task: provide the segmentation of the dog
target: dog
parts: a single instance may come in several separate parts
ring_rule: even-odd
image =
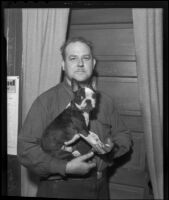
[[[91,81],[88,86],[82,87],[80,85],[76,80],[72,79],[71,86],[74,96],[73,100],[70,102],[63,112],[56,117],[47,127],[42,135],[41,142],[41,146],[44,151],[55,157],[63,159],[68,161],[76,157],[92,151],[93,149],[92,145],[96,146],[97,144],[104,145],[96,134],[88,130],[89,118],[90,112],[94,110],[96,105],[96,95],[97,97],[96,88],[96,81],[94,80]],[[71,146],[65,146],[64,143],[73,140],[71,139],[75,140]]]

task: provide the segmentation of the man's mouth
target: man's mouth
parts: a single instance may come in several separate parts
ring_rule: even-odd
[[[78,73],[84,73],[86,71],[82,70],[78,70],[74,72]]]

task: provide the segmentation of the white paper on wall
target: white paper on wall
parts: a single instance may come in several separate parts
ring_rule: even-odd
[[[17,155],[17,147],[18,129],[18,119],[19,109],[18,111],[19,105],[19,77],[17,76],[8,76],[7,79],[7,153],[11,155]]]

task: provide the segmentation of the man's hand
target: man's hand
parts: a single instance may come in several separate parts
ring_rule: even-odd
[[[114,147],[114,143],[112,142],[110,138],[107,138],[106,143],[104,147],[104,149],[107,153],[111,151]]]
[[[81,156],[80,156],[76,158],[75,158],[67,163],[66,168],[66,173],[69,174],[80,175],[84,175],[88,173],[92,168],[96,167],[96,163],[89,161],[88,160],[93,157],[94,153],[92,152],[89,153]]]

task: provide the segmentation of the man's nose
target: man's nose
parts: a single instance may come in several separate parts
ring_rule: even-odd
[[[83,60],[81,59],[79,59],[78,64],[78,66],[83,67],[84,65]]]

